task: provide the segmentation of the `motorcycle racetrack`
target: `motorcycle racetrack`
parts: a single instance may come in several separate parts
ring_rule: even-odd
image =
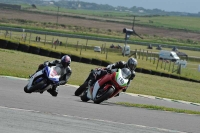
[[[174,108],[198,111],[200,111],[200,106],[175,102],[166,101],[157,99],[151,99],[143,97],[137,97],[124,94],[120,94],[120,95],[100,104],[95,104],[91,101],[86,103],[81,101],[80,97],[74,96],[75,86],[68,85],[59,87],[59,92],[57,97],[53,97],[47,92],[42,93],[44,94],[36,93],[28,94],[24,92],[24,87],[28,81],[24,79],[13,78],[0,76],[0,131],[3,133],[81,133],[123,133],[194,133],[199,133],[200,131],[199,125],[200,121],[200,115],[193,115],[163,111],[146,109],[145,108],[127,107],[116,104],[116,102],[125,102],[163,106]]]

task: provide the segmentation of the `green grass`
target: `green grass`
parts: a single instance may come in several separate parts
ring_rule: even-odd
[[[98,53],[93,51],[93,47],[90,48],[85,51],[86,40],[84,39],[70,38],[67,39],[63,37],[58,37],[59,40],[63,42],[63,46],[58,46],[55,50],[54,46],[52,49],[52,44],[47,42],[44,46],[44,43],[39,43],[35,42],[35,34],[32,34],[31,36],[33,40],[32,41],[30,45],[31,45],[55,51],[63,52],[64,53],[76,55],[88,58],[94,58],[103,60],[107,60],[114,63],[120,60],[122,60],[126,61],[128,58],[127,56],[123,57],[121,54],[121,50],[120,50],[113,52],[110,48],[108,54],[104,53]],[[169,67],[170,63],[167,63],[165,68],[165,63],[162,65],[162,62],[159,62],[158,69],[156,69],[157,63],[157,59],[153,65],[153,60],[148,59],[147,61],[146,58],[146,53],[144,53],[143,58],[141,53],[140,57],[138,53],[138,63],[139,61],[138,67],[141,68],[145,68],[150,70],[154,70],[167,73],[172,73],[172,68],[173,64],[171,64],[170,70]],[[200,79],[200,75],[197,70],[198,66],[198,63],[192,62],[188,62],[188,66],[186,68],[182,69],[181,76],[189,78],[198,80]],[[88,42],[88,46],[103,46],[101,45],[106,43],[99,41],[89,40]],[[10,40],[19,42],[19,38],[22,35],[18,33],[17,36],[11,38]],[[53,36],[47,36],[47,40],[51,43]],[[108,45],[105,47],[109,47],[112,43],[107,41],[106,45]],[[131,45],[131,48],[136,47],[140,47],[137,45],[132,44],[134,45]],[[41,39],[44,40],[44,35],[40,35]],[[79,46],[76,50],[76,46],[78,40]],[[29,43],[29,39],[27,37],[27,41],[24,43]],[[176,70],[177,69],[177,65],[175,65],[174,70]],[[66,39],[67,41],[67,47],[65,47],[66,43]],[[54,37],[54,41],[58,38]],[[199,55],[198,51],[196,55],[197,56]],[[5,36],[1,38],[5,39]],[[81,49],[81,45],[82,47],[82,52]],[[176,73],[173,73],[174,74],[176,75]],[[195,50],[194,53],[195,55]]]
[[[123,102],[119,102],[115,104],[122,105],[128,107],[133,107],[144,108],[152,110],[156,110],[167,111],[179,113],[191,114],[200,115],[200,111],[185,110],[182,109],[170,108],[162,106],[147,105],[143,104],[138,104]]]
[[[128,92],[133,93],[163,97],[178,100],[190,101],[191,102],[200,103],[200,96],[199,98],[200,90],[200,84],[196,83],[179,80],[168,78],[163,77],[144,74],[140,73],[136,73],[136,77],[135,78],[131,83],[129,89],[128,87]],[[54,58],[52,58],[41,56],[15,51],[10,50],[0,49],[0,57],[7,57],[5,58],[0,58],[0,75],[4,75],[20,77],[26,78],[31,74],[33,74],[36,70],[39,64],[43,63],[45,61],[49,60],[54,60]],[[87,77],[91,69],[97,68],[98,66],[93,65],[74,62],[72,61],[71,67],[73,72],[71,77],[70,78],[68,83],[71,84],[78,85],[82,84]]]

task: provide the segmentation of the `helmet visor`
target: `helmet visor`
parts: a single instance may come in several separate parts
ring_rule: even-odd
[[[135,70],[136,66],[135,64],[129,64],[128,66],[131,70]]]

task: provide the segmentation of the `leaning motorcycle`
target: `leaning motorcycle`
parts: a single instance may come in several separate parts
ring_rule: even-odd
[[[47,90],[52,88],[53,84],[55,84],[59,82],[59,79],[61,75],[61,68],[56,66],[48,67],[50,66],[45,66],[43,69],[37,72],[30,77],[28,84],[24,87],[24,91],[27,93],[38,92],[42,93]]]
[[[94,103],[99,104],[104,101],[109,99],[115,96],[122,91],[122,90],[127,88],[128,87],[129,79],[131,76],[131,71],[127,68],[123,68],[121,69],[117,69],[111,70],[113,71],[108,74],[107,74],[100,79],[95,83],[93,87],[89,88],[83,92],[83,93],[81,96],[81,100],[85,102],[92,100]]]

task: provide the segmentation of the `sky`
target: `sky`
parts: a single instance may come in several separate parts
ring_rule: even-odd
[[[138,7],[142,7],[146,9],[155,9],[155,8],[167,11],[174,11],[183,12],[192,13],[196,13],[200,12],[200,0],[78,0],[81,1],[94,3],[101,4],[106,4],[111,5],[115,7],[120,6],[128,7],[129,8],[134,6]]]

